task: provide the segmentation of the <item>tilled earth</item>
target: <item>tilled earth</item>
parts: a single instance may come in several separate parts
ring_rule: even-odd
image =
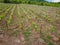
[[[51,8],[47,6],[48,7],[44,6],[31,5],[22,4],[18,4],[14,5],[15,7],[16,8],[11,7],[13,8],[9,10],[7,14],[4,15],[7,15],[5,18],[0,21],[0,45],[60,45],[60,11],[59,7],[51,7]],[[8,26],[7,21],[10,16],[10,14],[11,14],[13,9],[14,9],[13,16],[12,14],[12,19],[9,25]],[[48,21],[49,17],[48,19],[43,17],[44,16],[47,15],[49,15],[52,20],[51,19],[51,23],[49,19]],[[57,22],[54,17],[54,16],[57,17],[55,15],[59,16],[56,18],[58,18]]]

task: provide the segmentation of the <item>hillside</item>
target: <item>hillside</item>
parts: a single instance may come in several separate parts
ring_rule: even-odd
[[[0,0],[0,2],[4,1],[2,2],[7,1],[7,2],[12,1],[18,1],[16,2],[23,1],[31,1],[42,2],[40,1],[44,2],[46,0]]]
[[[0,3],[1,7],[0,5],[0,45],[60,45],[60,7],[54,7],[46,6],[42,6],[27,4],[10,4]]]
[[[45,0],[0,0],[0,3],[4,3],[15,4],[28,4],[37,5],[46,6],[59,7],[60,7],[60,2],[55,3],[53,2],[48,2]]]

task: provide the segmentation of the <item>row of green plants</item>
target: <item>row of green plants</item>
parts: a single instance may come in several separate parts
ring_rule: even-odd
[[[18,11],[18,17],[20,20],[21,25],[20,26],[20,30],[25,30],[24,31],[23,35],[24,34],[26,40],[30,39],[29,38],[30,33],[31,35],[31,29],[32,31],[31,27],[27,27],[24,29],[23,29],[24,27],[23,28],[23,23],[24,23],[22,15],[21,16],[20,12],[22,9],[27,16],[27,12],[20,6],[19,5],[17,9]]]
[[[0,12],[2,12],[2,11],[7,9],[10,5],[2,4],[0,4]]]
[[[15,25],[16,24],[10,21],[13,21],[13,17],[15,13],[14,11],[17,11],[16,13],[17,13],[17,15],[15,15],[15,16],[17,16],[18,18],[20,18],[19,14],[20,15],[20,12],[18,11],[19,9],[16,6],[18,5],[13,5],[12,9],[10,10],[11,13],[9,15],[8,19],[7,20],[8,29],[10,29],[12,31],[10,33],[11,36],[16,36],[20,34],[20,28],[16,29],[15,28],[11,28],[11,29],[9,27],[11,23],[13,25],[14,24]],[[8,31],[10,31],[8,30]],[[16,10],[15,9],[16,9]],[[13,24],[12,23],[13,23]],[[8,34],[9,34],[9,33]]]
[[[32,27],[38,32],[40,32],[40,28],[36,23],[31,20],[32,22]],[[30,15],[31,15],[34,17],[35,16],[36,16],[35,14],[34,16],[32,15],[33,14],[27,15],[28,13],[32,13],[30,10],[26,9],[26,6],[25,8],[25,12],[27,12],[26,17],[28,17],[26,18],[30,20],[31,19]]]
[[[27,18],[27,19],[31,19],[32,18],[28,15],[27,14],[27,13],[31,12],[28,8],[27,10],[24,6],[25,10],[24,12],[26,13]],[[35,25],[33,26],[37,31],[40,27],[38,25],[33,22],[32,21],[32,25]],[[43,18],[50,22],[52,21],[50,17],[48,16],[50,15],[47,15],[44,17]],[[50,29],[51,32],[55,32],[56,31],[55,27],[52,26]],[[38,17],[39,19],[39,15],[34,15],[34,18],[38,20],[39,20]]]
[[[4,19],[8,12],[12,7],[11,5],[3,14],[0,14],[0,20]]]
[[[32,28],[28,26],[28,28],[27,26],[24,30],[24,33],[23,33],[25,37],[26,40],[29,40],[29,37],[31,33]],[[27,11],[22,7],[24,6],[20,6],[20,8],[23,12],[25,16],[27,19],[28,20],[30,19],[26,16],[29,16]],[[23,23],[24,23],[24,22],[23,21]]]
[[[25,15],[26,13],[26,17],[28,20],[29,22],[31,20],[31,24],[34,29],[38,32],[41,32],[40,29],[39,25],[38,25],[33,21],[31,19],[31,15],[32,15],[33,17],[36,16],[36,15],[33,16],[32,14],[28,14],[31,13],[32,13],[29,9],[25,9],[27,8],[23,6],[24,8],[23,7],[24,11]]]
[[[7,7],[3,9],[3,7],[0,11],[0,14],[6,11],[10,6]]]
[[[11,11],[11,13],[8,19],[7,20],[7,24],[9,25],[10,24],[13,17],[15,6],[14,6]]]
[[[34,13],[38,16],[44,18],[46,21],[51,22],[54,20],[52,19],[51,19],[50,15],[45,15],[44,13],[44,15],[36,13],[33,9],[29,8],[29,10],[33,13]],[[48,13],[43,10],[40,12],[43,12]],[[35,17],[36,17],[36,16],[35,15]]]
[[[24,21],[23,20],[23,15],[22,17],[21,12],[20,8],[22,7],[18,6],[17,9],[18,13],[17,17],[18,17],[20,21],[19,20],[20,27],[19,25],[21,31],[22,29],[23,31],[23,25]]]
[[[45,11],[46,9],[40,10],[42,11],[37,12],[33,9],[29,8],[30,11],[35,14],[49,22],[53,23],[58,22],[59,18],[59,16],[57,12],[53,17],[52,19],[52,16],[50,14],[46,14],[49,13]],[[40,8],[41,8],[41,7],[40,6]],[[47,10],[47,11],[48,11],[49,10]],[[52,13],[52,12],[51,11],[51,13]],[[35,15],[35,17],[36,17],[36,16]]]
[[[52,19],[48,16],[50,15],[44,15],[43,18],[49,22],[52,22]],[[56,30],[54,26],[51,26],[50,30],[52,31],[50,32],[55,32]],[[34,16],[38,21],[38,18],[41,16],[37,15],[34,15]],[[34,14],[34,11],[33,12]],[[36,27],[37,27],[37,26],[36,25]]]
[[[29,21],[31,18],[29,14],[28,15],[29,11],[27,11],[24,7],[23,9],[26,17]]]
[[[31,24],[32,24],[32,28],[31,27],[27,27],[24,32],[25,37],[28,37],[26,39],[29,40],[29,37],[31,33],[31,30],[35,29],[37,31],[40,32],[41,28],[39,27],[39,25],[37,25],[34,21],[31,20],[32,22]],[[43,32],[39,34],[41,35],[41,37],[48,45],[54,45],[54,42],[51,40],[52,38],[51,35],[50,36],[48,32]],[[26,14],[27,17],[27,19],[30,19],[29,14],[27,14],[28,13],[27,9],[25,9],[25,6],[23,10],[24,10],[24,13]],[[52,33],[56,31],[55,27],[53,26],[50,27],[50,30]],[[45,29],[44,31],[46,31]],[[45,33],[47,34],[45,35]],[[32,29],[32,28],[34,28]],[[24,9],[25,9],[25,10]],[[29,12],[30,12],[30,11]],[[27,15],[28,15],[28,16]],[[39,18],[39,17],[38,17]]]
[[[11,10],[13,6],[14,5],[9,5],[8,3],[9,7],[8,8],[6,7],[8,9],[4,10],[6,11],[1,14],[0,15],[0,20],[2,23],[2,31],[5,33],[9,33],[7,32],[9,28],[8,25],[9,27],[8,23],[7,18],[10,18],[7,16],[11,15],[9,13]],[[4,22],[4,26],[3,24]]]
[[[18,16],[20,20],[20,23],[24,23],[23,22],[23,16],[21,14],[21,9],[20,11],[21,7],[20,6],[16,7],[18,8]],[[22,24],[22,25],[23,25],[24,24]]]

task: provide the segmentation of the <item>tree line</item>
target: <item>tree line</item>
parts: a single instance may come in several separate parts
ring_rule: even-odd
[[[9,3],[17,3],[21,4],[19,3],[26,4],[31,4],[38,5],[47,6],[51,6],[60,7],[60,2],[56,3],[50,2],[44,1],[46,0],[0,0],[0,2]]]
[[[2,1],[6,3],[26,3],[37,2],[44,2],[46,0],[0,0],[2,3]]]

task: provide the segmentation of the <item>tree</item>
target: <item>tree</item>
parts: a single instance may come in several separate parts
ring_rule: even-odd
[[[4,0],[5,3],[9,2],[7,1],[9,0]]]

